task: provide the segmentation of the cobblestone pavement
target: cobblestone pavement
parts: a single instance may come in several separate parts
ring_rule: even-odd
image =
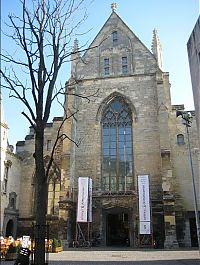
[[[70,250],[64,251],[60,253],[49,253],[49,265],[111,265],[132,265],[130,264],[139,265],[200,265],[200,256],[198,250],[175,250],[130,250],[132,249],[126,250],[81,250]],[[1,265],[13,265],[15,261],[1,261]]]

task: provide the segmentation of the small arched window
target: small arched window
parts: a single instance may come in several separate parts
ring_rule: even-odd
[[[132,116],[131,111],[127,103],[121,97],[117,96],[111,101],[104,111],[101,122],[102,124],[102,189],[105,191],[125,191],[132,190],[133,184],[133,166],[132,143]]]
[[[113,47],[116,47],[118,43],[118,32],[117,31],[113,31],[112,33]]]
[[[177,144],[180,145],[185,144],[184,139],[184,135],[182,134],[178,134],[177,137]]]

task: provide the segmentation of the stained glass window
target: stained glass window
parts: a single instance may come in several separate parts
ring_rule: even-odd
[[[120,97],[115,97],[109,104],[104,111],[102,118],[102,157],[103,155],[102,164],[102,180],[103,190],[108,191],[125,191],[132,190],[133,179],[133,175],[132,144],[132,118],[131,111],[128,104]]]

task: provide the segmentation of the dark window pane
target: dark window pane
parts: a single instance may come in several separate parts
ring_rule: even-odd
[[[132,148],[126,148],[126,154],[128,155],[132,154]]]
[[[108,143],[109,141],[109,137],[110,136],[106,135],[104,137],[104,146],[105,148],[105,143]]]
[[[182,134],[178,134],[177,137],[177,144],[179,144],[180,145],[185,143],[184,140],[184,135]]]
[[[118,134],[120,135],[124,135],[124,127],[120,127],[118,130]]]
[[[105,67],[104,70],[104,75],[109,75],[110,74],[109,67]]]
[[[125,143],[126,147],[127,148],[131,148],[132,144],[132,142],[127,142]]]
[[[127,141],[131,142],[131,134],[127,134],[126,137],[126,141],[129,142]]]
[[[118,150],[119,154],[124,154],[124,148],[119,148]]]
[[[123,66],[125,64],[127,64],[127,57],[122,57],[122,62]]]
[[[119,167],[119,175],[121,176],[125,176],[126,175],[125,162],[120,162]]]
[[[124,141],[120,141],[118,144],[119,149],[120,148],[124,148]]]
[[[127,176],[132,176],[132,162],[128,162],[127,164],[126,162],[126,170]]]
[[[118,138],[119,143],[120,142],[124,142],[124,135],[119,135]]]
[[[123,184],[119,183],[119,191],[124,191],[125,190],[124,186],[124,182]]]
[[[109,64],[109,58],[105,58],[104,61],[104,66],[108,66]]]
[[[109,128],[104,128],[103,132],[105,136],[106,135],[109,135]]]
[[[132,190],[132,181],[133,183],[132,177],[127,177],[126,182],[126,190]]]
[[[110,135],[110,141],[114,142],[115,140],[116,142],[116,135]]]
[[[116,161],[116,154],[111,156],[110,157],[110,161]]]
[[[117,190],[116,189],[116,178],[111,178],[111,185],[110,189],[113,191]]]
[[[124,161],[125,159],[125,157],[123,153],[122,154],[118,154],[119,160],[120,161]]]
[[[116,149],[110,149],[110,154],[114,156],[116,153]]]
[[[116,160],[112,160],[114,161],[111,161],[110,168],[110,174],[112,175],[116,175]]]
[[[116,169],[113,167],[110,172],[110,176],[115,177],[117,176]]]
[[[122,72],[123,74],[127,74],[128,72],[128,66],[127,65],[123,65],[122,68]]]
[[[105,181],[106,179],[103,174],[102,180],[102,184],[105,185]]]
[[[105,147],[103,154],[104,152],[104,157],[105,155],[108,156],[109,154],[109,149],[106,149]]]
[[[110,131],[111,136],[112,135],[116,135],[116,128],[111,128]]]
[[[131,134],[131,128],[129,127],[127,128],[126,129],[126,134]]]
[[[121,102],[116,100],[117,101],[114,101],[111,105],[114,112],[118,113],[120,111],[121,107]]]
[[[118,43],[118,40],[116,39],[114,40],[113,41],[113,46],[116,47]]]
[[[102,169],[102,172],[103,176],[109,176],[109,167],[105,167],[105,165]]]
[[[118,42],[118,35],[117,31],[115,31],[112,33],[113,41],[113,45],[114,47],[117,46]]]
[[[108,149],[109,147],[109,142],[105,142],[104,145],[104,149]]]
[[[129,154],[126,154],[126,161],[132,161],[132,155],[131,154],[127,155]]]
[[[106,167],[109,163],[109,156],[104,156],[103,159],[103,166],[106,165]]]
[[[115,148],[116,150],[116,141],[112,142],[110,142],[110,148]]]

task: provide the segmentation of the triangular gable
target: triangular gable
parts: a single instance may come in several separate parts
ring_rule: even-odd
[[[135,34],[126,24],[120,17],[116,12],[112,12],[111,14],[98,33],[92,42],[89,46],[87,51],[86,51],[82,57],[82,58],[86,57],[88,53],[96,47],[100,45],[100,44],[104,39],[102,35],[105,35],[103,31],[108,27],[109,29],[109,23],[112,24],[111,20],[117,18],[119,22],[119,23],[116,24],[122,24],[122,28],[125,27],[131,36],[137,40],[146,50],[153,58],[155,58],[151,51],[146,47],[143,43]],[[113,28],[113,30],[118,29],[117,27]]]

